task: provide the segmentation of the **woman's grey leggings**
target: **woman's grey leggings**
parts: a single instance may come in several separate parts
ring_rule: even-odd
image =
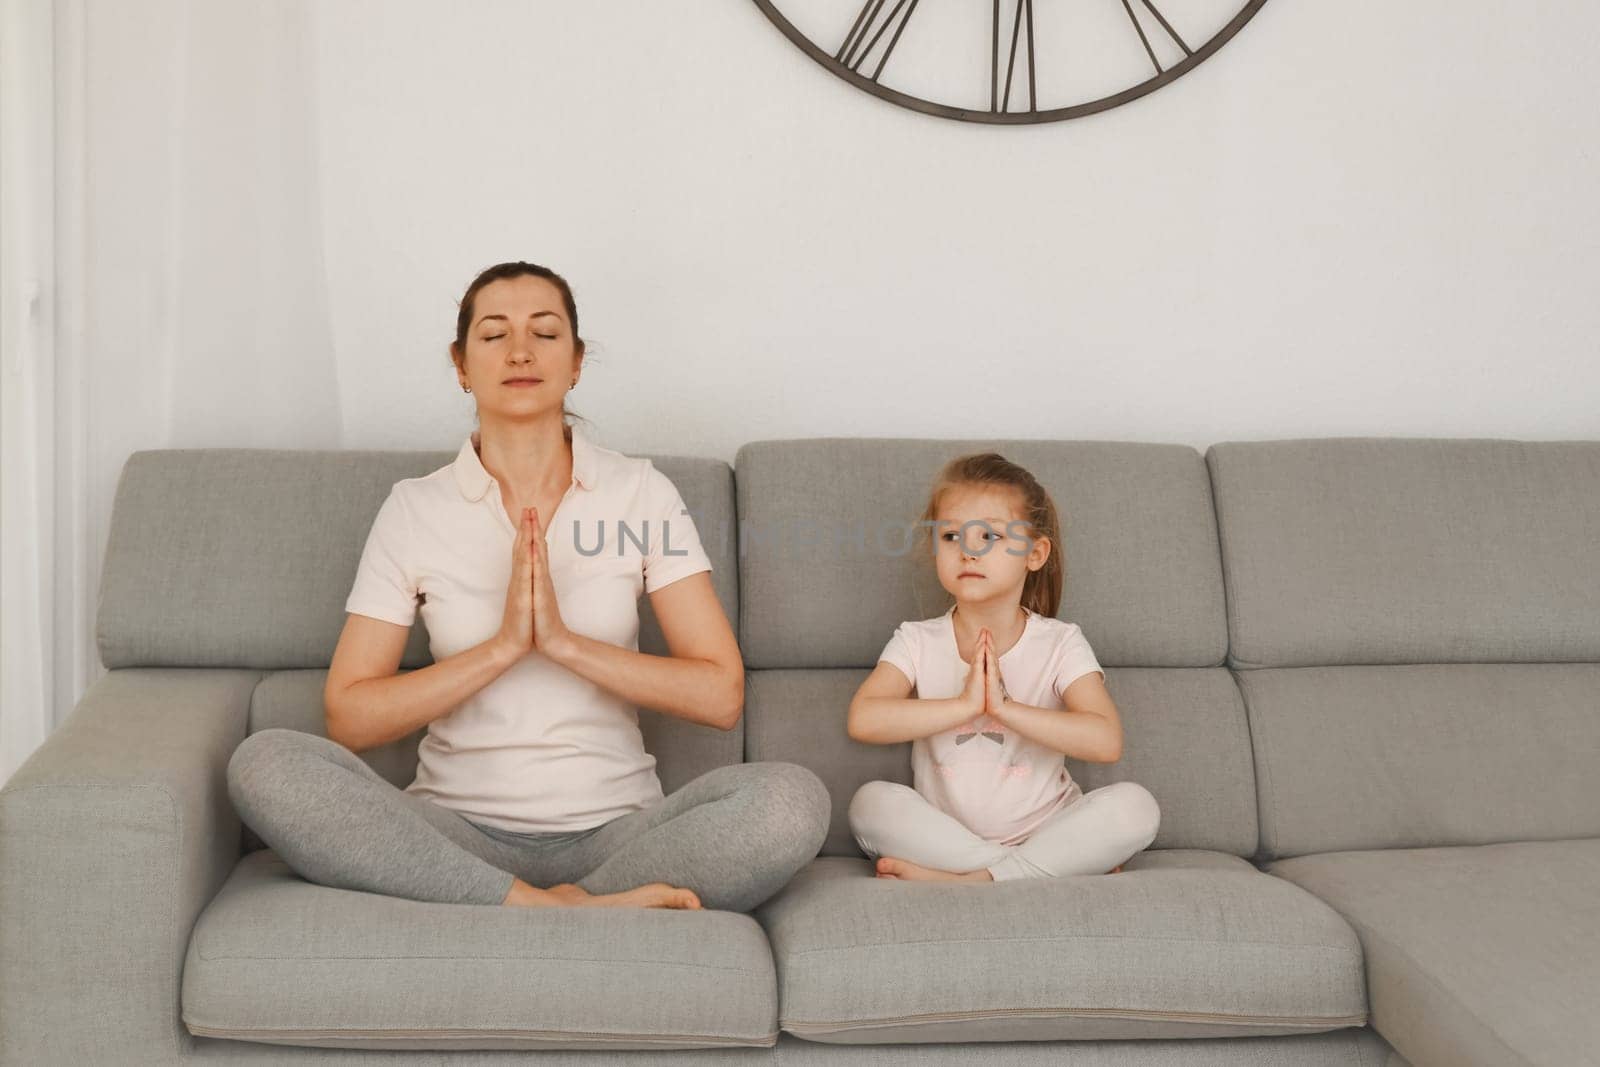
[[[229,795],[242,820],[300,876],[320,884],[425,901],[484,904],[502,904],[516,877],[540,889],[569,882],[600,896],[658,881],[693,890],[707,909],[749,911],[775,893],[816,856],[828,831],[831,804],[828,790],[813,772],[797,764],[769,761],[720,766],[698,777],[651,806],[586,830],[522,833],[479,824],[442,804],[397,788],[348,748],[320,735],[271,727],[250,735],[234,750],[226,770]]]
[[[1159,831],[1160,805],[1146,788],[1132,781],[1117,782],[1089,791],[1054,813],[1018,845],[1004,845],[978,836],[953,816],[938,809],[910,785],[881,780],[864,783],[853,796],[847,817],[857,844],[872,859],[885,855],[940,870],[964,873],[986,868],[994,880],[1106,873],[1151,844]]]

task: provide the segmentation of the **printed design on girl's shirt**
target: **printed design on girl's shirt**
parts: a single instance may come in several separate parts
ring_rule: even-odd
[[[1007,764],[993,768],[1000,778],[1013,777],[1025,777],[1031,775],[1033,771],[1032,766],[1027,764]],[[963,771],[981,770],[965,764],[938,763],[934,765],[938,773],[946,778]]]
[[[979,735],[979,728],[983,720],[988,719],[988,715],[981,715],[957,728],[966,732],[957,733],[954,739],[954,743],[959,746]],[[981,731],[981,736],[997,744],[1004,745],[1004,729],[1002,724],[993,722],[994,729],[985,729]]]
[[[952,763],[934,761],[933,767],[942,777],[950,777],[963,771],[970,775],[974,772],[997,774],[1001,779],[1012,777],[1022,778],[1032,774],[1034,768],[1028,763],[1008,763],[996,765],[983,762],[977,765],[964,761]],[[1006,734],[1004,725],[985,713],[979,715],[955,728],[954,744],[959,746],[980,737],[1004,747]]]

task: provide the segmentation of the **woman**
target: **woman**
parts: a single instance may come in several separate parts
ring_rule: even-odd
[[[449,466],[394,485],[368,535],[325,689],[327,737],[286,729],[260,730],[241,743],[227,766],[229,793],[244,822],[303,878],[323,884],[421,900],[478,904],[632,906],[749,911],[774,893],[818,853],[830,819],[830,795],[815,774],[793,763],[761,762],[719,766],[665,797],[637,726],[638,704],[724,731],[736,725],[743,706],[743,667],[736,640],[712,588],[709,561],[675,486],[648,461],[603,448],[566,421],[565,396],[581,377],[584,348],[570,286],[545,267],[515,261],[487,269],[461,300],[451,358],[462,389],[475,397],[479,422]],[[402,791],[354,754],[407,736],[425,725],[416,778]],[[419,600],[436,662],[421,670],[397,674]],[[640,591],[647,593],[672,655],[637,652]]]

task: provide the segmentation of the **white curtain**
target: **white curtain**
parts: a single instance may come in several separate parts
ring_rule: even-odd
[[[0,592],[0,780],[5,780],[50,731],[55,687],[52,641],[55,603],[52,578],[56,565],[54,478],[55,385],[53,305],[54,225],[52,10],[49,0],[0,0],[0,367]]]
[[[3,537],[0,701],[0,781],[11,775],[103,672],[92,640],[96,600],[117,477],[132,451],[168,447],[340,448],[342,427],[322,250],[310,8],[302,0],[0,0],[3,208],[0,226],[4,378],[0,520]]]

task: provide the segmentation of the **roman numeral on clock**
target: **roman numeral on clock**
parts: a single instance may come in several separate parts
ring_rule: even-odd
[[[1029,112],[1037,111],[1032,0],[1015,0],[1015,9],[1012,21],[1011,40],[1006,68],[1004,95],[999,95],[1000,23],[1000,0],[994,0],[993,9],[991,58],[991,112],[1009,111],[1009,100],[1020,33],[1026,11],[1027,49],[1027,72],[1029,91]]]
[[[860,73],[859,68],[864,60],[891,26],[895,28],[875,68],[869,79],[876,82],[920,0],[899,0],[880,25],[878,19],[886,0],[866,0],[854,23],[834,58],[850,70]]]
[[[1151,46],[1145,31],[1128,0],[1122,0],[1123,5],[1158,75],[1163,74],[1164,71]],[[1184,52],[1186,57],[1192,56],[1193,52],[1157,9],[1150,0],[1142,0],[1143,4]]]

